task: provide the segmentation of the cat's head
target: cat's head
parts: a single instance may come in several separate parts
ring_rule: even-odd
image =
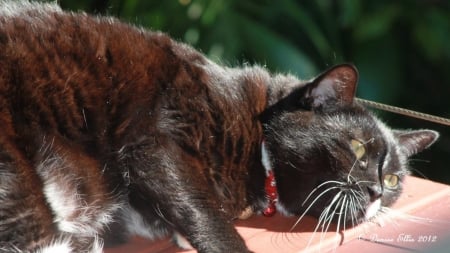
[[[279,206],[285,213],[300,215],[306,212],[317,217],[324,215],[348,224],[356,224],[374,216],[381,206],[390,206],[400,195],[405,175],[409,175],[408,158],[430,146],[438,137],[438,133],[430,130],[402,131],[390,129],[371,113],[356,102],[354,98],[358,76],[357,70],[351,65],[339,65],[328,70],[309,82],[301,85],[267,109],[264,115],[264,125],[266,144],[275,176],[278,190]]]

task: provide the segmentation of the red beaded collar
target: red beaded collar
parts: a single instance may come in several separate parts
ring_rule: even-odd
[[[264,140],[261,145],[262,163],[266,171],[265,189],[266,195],[269,201],[268,205],[263,211],[263,215],[267,217],[269,217],[273,216],[276,212],[276,203],[278,199],[278,197],[275,178],[274,175],[271,165],[269,155],[265,145],[265,144]]]

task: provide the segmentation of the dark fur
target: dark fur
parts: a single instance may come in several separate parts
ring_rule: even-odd
[[[381,162],[383,153],[391,151],[371,114],[353,102],[357,75],[352,66],[344,65],[330,70],[310,83],[300,81],[291,76],[278,75],[272,76],[260,67],[227,68],[215,65],[190,47],[172,40],[163,34],[136,28],[109,18],[93,17],[83,14],[64,13],[54,8],[24,3],[14,11],[2,11],[0,19],[0,249],[36,250],[52,243],[70,237],[75,251],[89,250],[97,236],[104,237],[110,227],[118,227],[113,232],[117,237],[120,230],[127,236],[128,213],[134,210],[142,216],[142,225],[155,232],[154,236],[175,230],[186,236],[190,243],[201,252],[247,252],[245,244],[231,223],[248,205],[259,213],[267,204],[264,188],[265,171],[261,163],[261,141],[266,139],[274,166],[281,203],[289,214],[301,214],[305,209],[298,204],[322,181],[346,176],[355,160],[347,144],[349,138],[376,139],[369,149],[374,163]],[[71,221],[86,216],[88,225],[102,218],[105,213],[113,218],[95,228],[96,233],[75,231],[63,228],[44,188],[52,182],[60,187],[79,194],[77,201],[89,208],[72,212],[66,220]],[[341,92],[333,83],[333,94],[316,95],[315,90],[324,80],[353,86]],[[324,119],[334,115],[346,122],[341,130],[325,125]],[[376,183],[367,185],[369,199],[378,183],[378,169],[369,173]],[[438,135],[428,131],[427,139],[421,142],[417,152],[431,144]],[[322,203],[311,214],[317,214],[326,203]],[[385,205],[391,204],[395,197],[387,199]],[[12,3],[0,3],[3,9]]]

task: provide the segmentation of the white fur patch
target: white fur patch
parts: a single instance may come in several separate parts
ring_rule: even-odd
[[[71,243],[67,241],[65,242],[58,242],[43,248],[37,251],[37,253],[71,253],[73,249],[72,248],[70,244]]]
[[[66,180],[60,178],[58,183],[56,179],[47,179],[44,183],[44,193],[46,197],[47,201],[51,207],[55,216],[54,221],[58,226],[59,230],[66,232],[72,233],[77,231],[81,229],[81,227],[77,227],[75,223],[71,219],[73,214],[79,209],[77,195],[76,191],[73,191]]]
[[[377,214],[381,207],[381,199],[378,199],[373,202],[369,204],[365,212],[365,219],[368,220],[375,216]]]
[[[72,161],[66,158],[63,153],[53,150],[52,143],[46,145],[40,150],[42,157],[40,163],[36,165],[36,171],[43,181],[43,192],[47,202],[51,209],[54,216],[53,221],[56,225],[59,231],[65,232],[70,235],[62,239],[56,240],[50,245],[43,248],[41,252],[71,252],[69,248],[73,237],[74,240],[86,240],[86,243],[92,240],[89,252],[102,252],[103,242],[97,235],[106,228],[109,223],[113,221],[113,215],[122,207],[120,203],[114,199],[104,200],[110,196],[99,196],[98,201],[89,201],[80,191],[81,186],[85,183],[83,180],[84,174],[78,170],[76,161]],[[97,194],[104,194],[100,192]]]
[[[149,230],[147,226],[146,226],[142,216],[132,208],[130,207],[126,209],[126,222],[125,222],[127,229],[130,234],[139,235],[146,238],[150,238],[150,239],[154,238],[154,235],[151,230]]]
[[[86,203],[80,195],[77,189],[77,185],[74,179],[69,176],[71,175],[51,175],[51,174],[44,178],[44,193],[49,204],[54,214],[54,221],[57,225],[59,230],[69,233],[78,234],[82,236],[93,237],[108,224],[113,220],[112,216],[115,210],[120,208],[120,204],[114,204],[103,206],[96,206],[95,203]],[[51,170],[53,166],[64,166],[64,164],[56,163],[46,165],[46,170]]]
[[[272,165],[269,152],[266,146],[264,140],[261,144],[261,161],[266,172],[266,176],[268,176],[270,171],[272,170]],[[285,216],[292,216],[293,214],[287,211],[287,209],[279,202],[281,201],[276,201],[275,206],[276,204],[276,210],[280,213]],[[267,204],[268,203],[264,203],[263,206],[266,206]]]
[[[72,247],[69,236],[68,238],[57,240],[49,245],[45,246],[38,250],[37,251],[36,253],[79,253]],[[95,237],[93,242],[90,248],[87,252],[88,253],[102,253],[103,251],[103,242],[100,238],[96,237]]]
[[[270,156],[264,141],[261,144],[261,161],[266,172],[266,176],[268,176],[270,171],[272,170],[272,165],[270,160]]]
[[[90,253],[103,253],[103,249],[104,243],[103,245],[103,240],[102,240],[98,237],[96,236],[94,241],[92,245],[91,246]]]
[[[167,231],[159,229],[150,225],[145,222],[143,217],[135,210],[129,206],[123,209],[123,213],[125,220],[125,225],[128,232],[132,235],[138,235],[152,240],[155,239],[160,238],[167,235]],[[154,221],[157,222],[159,221]]]
[[[192,250],[194,249],[187,239],[179,233],[178,232],[174,232],[172,239],[175,244],[182,249],[187,250]]]
[[[275,203],[277,212],[278,212],[284,216],[294,216],[294,214],[290,212],[284,207],[280,201],[278,201]]]

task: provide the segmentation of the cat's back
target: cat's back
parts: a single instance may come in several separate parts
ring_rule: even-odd
[[[55,83],[62,79],[70,85],[68,77],[72,75],[72,80],[82,79],[77,84],[101,87],[108,84],[112,85],[125,80],[134,81],[144,77],[152,66],[164,65],[172,46],[172,41],[165,35],[148,31],[131,26],[109,17],[96,17],[81,13],[64,12],[57,6],[52,4],[32,3],[25,1],[0,1],[0,44],[2,48],[0,60],[6,65],[1,69],[4,75],[12,72],[27,71],[27,75],[34,79],[35,86],[44,85],[38,82],[43,79]],[[81,82],[89,76],[98,82]],[[2,83],[7,83],[5,79]]]
[[[92,16],[82,13],[63,12],[59,7],[53,4],[31,3],[27,1],[0,1],[0,95],[2,119],[7,119],[8,114],[13,115],[12,121],[20,124],[24,123],[38,125],[47,129],[56,129],[64,135],[75,139],[88,132],[96,136],[107,135],[106,131],[114,131],[130,123],[130,117],[138,113],[135,108],[148,108],[149,101],[155,101],[163,83],[171,83],[183,59],[174,55],[175,42],[165,35],[137,28],[123,23],[113,18]]]
[[[259,142],[261,127],[255,118],[266,106],[266,85],[270,77],[264,69],[256,67],[236,68],[226,68],[213,63],[187,45],[174,41],[164,34],[143,29],[121,22],[115,18],[91,16],[84,13],[65,12],[53,4],[31,3],[27,1],[10,2],[0,0],[0,90],[0,123],[3,127],[2,136],[20,136],[26,144],[44,136],[61,136],[97,155],[109,153],[146,136],[167,135],[179,145],[196,153],[202,152],[208,154],[222,146],[225,152],[219,156],[237,156],[245,150],[253,150]],[[248,160],[244,155],[238,166],[245,167]]]

